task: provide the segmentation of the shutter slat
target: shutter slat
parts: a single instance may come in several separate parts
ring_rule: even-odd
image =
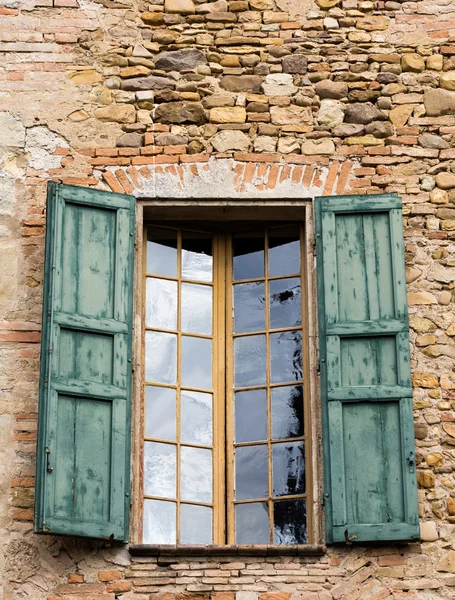
[[[401,203],[397,195],[316,198],[317,261],[321,366],[321,384],[324,442],[324,469],[327,541],[332,542],[417,539],[419,534],[418,526],[408,326],[401,213]]]
[[[134,221],[134,197],[51,183],[48,191],[45,277],[38,442],[37,449],[37,499],[35,511],[35,528],[38,532],[99,538],[110,538],[126,541],[128,534],[132,324]]]

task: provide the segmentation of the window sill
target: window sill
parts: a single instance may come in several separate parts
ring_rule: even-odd
[[[157,557],[184,556],[265,556],[316,556],[325,554],[326,550],[326,545],[311,545],[307,544],[303,545],[165,545],[143,544],[133,544],[129,546],[129,553],[134,556],[153,556]]]

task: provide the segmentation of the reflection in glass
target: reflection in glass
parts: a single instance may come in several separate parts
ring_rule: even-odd
[[[154,328],[175,330],[177,326],[177,282],[155,278],[147,278],[146,283],[146,326]]]
[[[177,231],[171,229],[152,227],[148,227],[147,232],[147,273],[172,277],[177,277]]]
[[[145,499],[144,503],[143,528],[143,544],[176,544],[176,504],[173,502]]]
[[[182,283],[181,292],[181,331],[210,335],[212,332],[212,290],[211,286],[186,283]]]
[[[147,381],[172,384],[176,383],[177,351],[177,336],[173,334],[150,331],[146,331],[145,338],[145,377]]]
[[[274,544],[307,544],[307,527],[306,502],[303,500],[291,500],[274,502]]]
[[[176,390],[169,388],[164,388],[152,386],[146,386],[145,421],[145,437],[158,438],[169,440],[176,440]]]
[[[213,258],[212,255],[212,240],[210,236],[194,232],[182,232],[182,278],[208,282],[212,281]]]
[[[235,492],[236,500],[254,499],[268,497],[268,450],[267,445],[253,446],[237,447],[235,451],[235,472],[236,488]]]
[[[181,390],[181,405],[180,438],[181,442],[195,444],[212,446],[212,395],[207,393]]]
[[[240,392],[235,393],[235,443],[267,440],[267,397],[265,389]]]
[[[303,386],[298,386],[276,387],[271,389],[272,431],[272,439],[282,439],[294,437],[299,437],[304,435],[304,409]]]
[[[212,343],[211,339],[198,338],[186,336],[181,336],[181,382],[183,386],[193,387],[207,389],[211,389],[212,385]]]
[[[265,329],[265,291],[263,282],[253,282],[255,283],[240,284],[234,285],[234,331],[237,333],[257,331],[261,331]]]
[[[212,451],[210,450],[181,446],[180,453],[181,462],[180,475],[180,494],[182,500],[210,503],[212,502]]]
[[[293,331],[289,332],[270,334],[271,372],[271,379],[272,383],[288,382],[302,380],[303,376],[302,351],[302,340],[301,331]]]
[[[270,329],[298,326],[301,325],[301,291],[300,278],[291,278],[287,279],[273,280],[269,281],[270,305]]]
[[[159,496],[170,498],[176,498],[176,446],[168,444],[146,441],[144,445],[144,492],[146,495]]]
[[[241,387],[265,384],[266,380],[266,346],[265,335],[253,335],[251,336],[239,337],[234,339],[234,358],[235,380],[235,387]]]
[[[277,276],[300,273],[300,249],[299,232],[298,228],[290,227],[285,228],[273,229],[269,229],[269,262],[268,264],[269,276]]]
[[[213,509],[209,507],[184,504],[180,504],[180,544],[203,544],[208,545],[212,543],[212,513]]]
[[[251,279],[264,277],[264,237],[263,233],[247,233],[249,234],[235,235],[233,239],[233,276],[234,280]]]
[[[270,532],[268,511],[268,507],[266,503],[262,502],[258,503],[240,504],[235,506],[235,544],[270,544]]]
[[[272,448],[273,466],[272,470],[273,476],[273,496],[279,496],[301,494],[305,493],[305,450],[303,442],[287,442],[283,443],[273,444]]]

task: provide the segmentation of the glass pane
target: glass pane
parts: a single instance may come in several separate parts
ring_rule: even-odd
[[[210,503],[212,502],[212,451],[210,450],[181,446],[180,453],[181,460],[180,481],[180,492],[182,500]]]
[[[254,499],[268,497],[268,450],[267,445],[262,445],[258,446],[249,446],[236,448],[235,453],[235,471],[236,487],[235,494],[236,500]]]
[[[301,325],[301,287],[299,278],[288,278],[290,279],[272,280],[269,282],[270,304],[270,329],[297,326]]]
[[[263,282],[253,282],[255,283],[240,284],[234,285],[234,331],[237,333],[265,330],[265,290]]]
[[[270,544],[270,533],[268,509],[267,503],[262,503],[241,504],[235,506],[235,532],[236,544]]]
[[[146,285],[146,326],[154,328],[175,330],[177,326],[177,282],[154,278],[147,278]]]
[[[307,527],[306,504],[305,500],[290,500],[288,501],[280,501],[274,503],[274,544],[307,544]]]
[[[212,385],[212,340],[208,339],[182,336],[181,341],[181,382],[183,386],[211,389]]]
[[[250,234],[235,235],[233,241],[233,280],[251,279],[264,277],[264,233],[248,233]]]
[[[282,387],[272,388],[271,393],[272,425],[272,439],[280,439],[294,437],[299,437],[304,435],[304,407],[303,386],[288,386]]]
[[[235,443],[267,440],[267,398],[265,389],[254,390],[242,392],[235,393]]]
[[[182,390],[181,393],[181,411],[180,438],[181,442],[212,446],[212,395],[206,393]]]
[[[175,384],[176,380],[177,354],[177,335],[158,332],[147,331],[145,337],[145,358],[146,362],[145,369],[145,377],[147,381],[152,381],[160,383]]]
[[[251,336],[234,338],[234,357],[235,379],[235,387],[242,387],[265,384],[266,380],[266,342],[265,335],[255,335]]]
[[[212,515],[213,509],[208,507],[194,505],[180,504],[180,544],[203,544],[208,545],[213,543],[212,538]]]
[[[159,496],[170,498],[176,498],[176,446],[169,444],[150,442],[145,442],[144,447],[144,492],[146,495]]]
[[[269,272],[269,276],[277,276],[300,273],[300,252],[299,229],[294,227],[288,228],[271,229],[268,231],[269,239],[269,263],[268,268]]]
[[[175,389],[146,386],[146,392],[145,415],[145,433],[146,437],[159,438],[169,440],[176,440],[176,393]]]
[[[272,448],[273,464],[273,496],[279,496],[301,494],[305,493],[305,450],[303,442],[289,442],[285,443],[273,444]]]
[[[303,379],[302,350],[302,338],[300,330],[299,331],[286,332],[273,334],[270,335],[271,369],[271,379],[272,383],[298,381]]]
[[[145,499],[144,504],[143,544],[176,544],[176,504],[172,502]]]
[[[177,231],[170,229],[152,227],[148,227],[147,232],[147,272],[152,274],[161,275],[172,277],[177,277]]]
[[[181,292],[181,328],[183,332],[188,332],[211,335],[212,331],[212,290],[211,286],[182,283]]]
[[[190,232],[182,232],[182,278],[187,279],[191,279],[199,281],[212,281],[213,258],[212,255],[212,239],[208,235]]]

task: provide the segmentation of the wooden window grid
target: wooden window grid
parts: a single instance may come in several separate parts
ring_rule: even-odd
[[[143,265],[143,318],[142,365],[145,365],[145,334],[150,330],[177,335],[177,381],[175,385],[145,380],[145,366],[142,370],[143,387],[154,386],[176,390],[176,441],[164,441],[176,446],[177,471],[176,476],[176,498],[145,495],[142,498],[174,502],[177,507],[176,530],[177,544],[180,538],[180,504],[191,504],[213,507],[213,544],[235,544],[235,505],[266,502],[269,510],[270,538],[273,544],[273,501],[298,499],[306,501],[308,544],[313,542],[311,449],[310,444],[310,423],[308,337],[308,304],[306,279],[305,234],[303,222],[298,224],[300,248],[300,272],[270,277],[268,271],[269,228],[296,225],[292,223],[249,222],[248,231],[263,231],[265,243],[264,251],[265,261],[263,277],[235,280],[235,284],[263,282],[265,286],[265,330],[235,333],[233,329],[233,232],[236,228],[215,224],[193,225],[191,221],[176,223],[165,221],[144,222]],[[182,388],[189,391],[212,393],[212,424],[212,470],[213,492],[212,503],[196,502],[180,499],[180,392]],[[185,335],[212,340],[212,390],[181,385],[181,283],[188,283],[210,286],[213,290],[212,335],[185,332]],[[277,443],[304,441],[305,449],[305,493],[280,497],[273,497],[272,464],[272,446]],[[268,446],[268,497],[243,500],[235,500],[235,447]],[[234,439],[234,392],[265,389],[267,396],[267,440],[236,443]],[[304,436],[273,440],[271,433],[272,429],[271,392],[273,388],[297,385],[303,385],[304,419]],[[233,342],[236,337],[245,337],[253,335],[266,335],[266,384],[234,388],[234,359]],[[173,330],[152,328],[145,325],[145,310],[146,280],[148,276],[177,282],[177,333]],[[302,335],[302,355],[303,377],[301,381],[271,383],[270,334],[290,332],[300,330]],[[271,281],[284,280],[299,276],[301,284],[301,326],[270,329],[270,303],[269,286]],[[213,276],[211,282],[182,278],[182,232],[201,233],[212,236],[213,260]],[[169,229],[177,232],[177,277],[147,273],[147,226]],[[164,439],[145,437],[144,400],[141,409],[141,419],[144,441],[163,442]],[[208,446],[184,442],[185,446],[204,449]],[[141,444],[140,460],[143,465],[144,443]],[[141,490],[144,486],[144,473],[141,465]]]

